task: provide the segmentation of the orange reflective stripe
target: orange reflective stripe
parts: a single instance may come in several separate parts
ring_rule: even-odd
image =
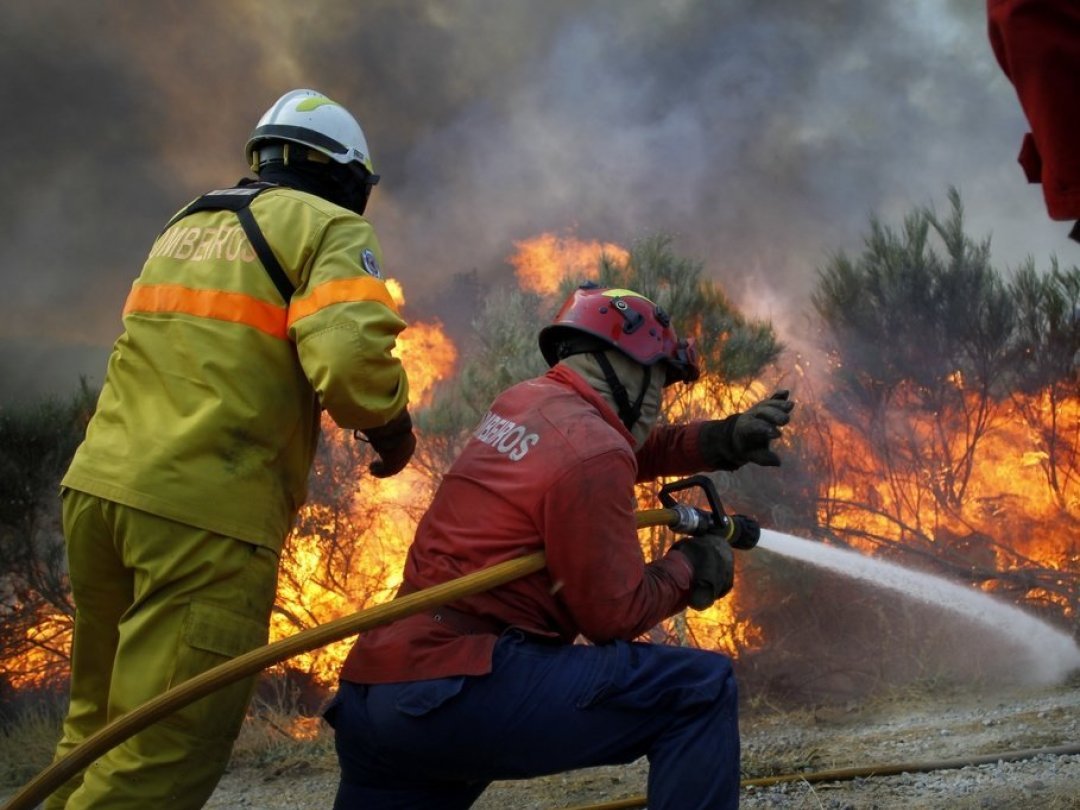
[[[285,307],[261,300],[246,294],[216,290],[194,289],[174,284],[136,284],[131,291],[124,306],[124,316],[134,312],[153,313],[181,313],[199,317],[232,322],[249,326],[276,338],[287,339],[286,319],[287,315]]]
[[[363,276],[329,281],[312,288],[309,294],[301,299],[294,299],[289,308],[288,324],[290,328],[296,321],[333,304],[360,301],[373,301],[382,303],[396,313],[397,307],[384,283],[372,277]]]

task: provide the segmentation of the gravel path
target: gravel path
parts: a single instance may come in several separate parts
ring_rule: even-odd
[[[1080,744],[1080,681],[1067,686],[1014,692],[936,694],[785,713],[762,710],[744,713],[741,720],[744,776],[755,778],[847,768],[969,758],[994,753]],[[1080,755],[1043,755],[1017,761],[831,782],[801,780],[743,789],[741,807],[753,810],[1047,810],[1080,810]],[[336,765],[326,736],[320,742],[299,748],[299,753],[262,766],[235,762],[206,806],[208,810],[330,810],[336,786]],[[627,766],[590,769],[526,781],[494,783],[475,806],[476,810],[556,810],[618,802],[643,795],[648,766],[642,761]],[[0,790],[0,801],[10,797],[15,790]]]
[[[990,753],[1080,744],[1080,685],[1016,693],[957,694],[790,713],[757,712],[742,719],[744,772],[753,777],[874,765],[965,758]],[[1010,810],[1066,810],[1080,807],[1080,755],[1048,756],[928,772],[820,783],[800,781],[743,790],[742,808],[798,808],[840,810]],[[335,762],[325,754],[309,760],[297,760],[267,769],[238,767],[225,776],[207,809],[256,808],[263,810],[310,810],[331,807],[336,781]],[[643,794],[646,774],[644,761],[626,767],[592,769],[522,782],[496,783],[475,806],[477,810],[547,810],[613,802]]]

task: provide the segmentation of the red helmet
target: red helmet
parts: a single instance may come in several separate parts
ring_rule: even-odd
[[[628,289],[605,288],[587,282],[578,288],[565,302],[551,324],[539,332],[539,345],[545,359],[551,367],[568,354],[612,346],[643,366],[651,366],[661,361],[667,362],[666,386],[676,381],[690,382],[699,378],[700,370],[694,340],[679,340],[666,313],[650,299]],[[595,337],[596,343],[587,339],[581,343],[582,336]]]

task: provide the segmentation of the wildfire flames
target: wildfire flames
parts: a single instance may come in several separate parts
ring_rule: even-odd
[[[571,236],[560,237],[553,234],[544,234],[514,244],[518,251],[507,259],[515,269],[519,285],[524,290],[545,294],[556,292],[561,281],[566,278],[584,279],[594,275],[598,262],[605,257],[613,261],[624,262],[629,256],[628,251],[616,244],[580,240]]]
[[[970,580],[992,582],[995,571],[1037,572],[1053,577],[1054,572],[1075,572],[1080,561],[1080,544],[1076,539],[1075,518],[1062,521],[1061,516],[1077,515],[1080,499],[1076,486],[1051,485],[1051,455],[1043,448],[1042,431],[1030,423],[1034,413],[1043,426],[1053,420],[1068,427],[1067,452],[1075,453],[1080,414],[1080,404],[1074,400],[1059,403],[1056,415],[1051,418],[1044,393],[1003,404],[994,415],[990,428],[982,438],[962,495],[952,507],[944,510],[935,498],[918,495],[933,488],[931,480],[945,481],[950,471],[927,466],[907,471],[885,470],[863,435],[841,424],[833,428],[836,444],[845,447],[838,476],[823,501],[832,507],[819,515],[819,521],[850,539],[853,546],[872,554],[885,542],[913,543],[916,538],[928,538],[927,551],[947,557],[961,552],[959,563],[968,569]],[[1074,616],[1077,606],[1067,594],[1031,586],[1024,595],[1029,602],[1052,604],[1062,616]],[[962,458],[965,436],[959,431],[945,436],[947,457]]]
[[[296,533],[288,544],[292,554],[283,555],[276,609],[271,621],[271,642],[295,634],[300,628],[328,622],[362,607],[391,599],[400,581],[400,569],[419,516],[425,506],[430,489],[423,474],[411,466],[390,479],[366,478],[354,493],[356,513],[364,515],[362,534],[342,537],[340,542],[357,547],[357,571],[340,571],[331,583],[324,580],[324,572],[335,565],[335,560],[327,560],[317,538]],[[410,324],[397,340],[396,351],[407,371],[410,385],[410,409],[417,410],[428,404],[434,384],[451,376],[458,352],[438,322]],[[352,642],[345,640],[292,659],[288,665],[307,673],[323,686],[336,683],[338,670]],[[337,445],[330,452],[343,451],[342,444],[352,440],[324,417],[324,441]],[[302,526],[322,506],[316,502],[303,507],[300,522]],[[391,294],[400,307],[405,302],[399,283],[390,281]],[[340,583],[349,580],[356,586],[342,590]],[[328,531],[340,531],[340,525],[327,525]]]
[[[1075,523],[1080,501],[1077,463],[1055,466],[1063,452],[1075,460],[1080,430],[1080,406],[1074,398],[1056,402],[1053,411],[1043,392],[994,406],[958,501],[947,509],[928,493],[952,473],[920,463],[907,468],[891,467],[866,432],[829,418],[830,446],[823,455],[834,470],[824,482],[817,482],[818,524],[869,554],[878,553],[888,543],[918,545],[930,556],[962,549],[961,563],[970,581],[997,582],[991,574],[1003,571],[1075,574],[1080,564]],[[431,470],[439,471],[439,462],[428,458],[424,436],[418,435],[419,455],[401,475],[381,481],[361,473],[370,456],[348,433],[327,422],[323,451],[328,459],[314,474],[331,477],[352,470],[357,477],[328,487],[336,499],[332,506],[315,497],[304,507],[283,558],[270,639],[275,640],[392,598],[399,583],[401,566],[418,520],[433,495]],[[565,277],[592,277],[601,256],[624,262],[629,253],[617,245],[546,234],[514,244],[517,250],[509,259],[522,289],[549,295]],[[412,323],[399,339],[397,351],[409,374],[412,410],[429,404],[434,385],[453,376],[458,352],[439,322]],[[674,634],[737,656],[762,646],[764,631],[740,611],[739,589],[712,609],[675,620]],[[667,389],[670,420],[725,416],[768,394],[758,383],[742,389],[708,376],[689,390]],[[66,646],[66,622],[46,616],[33,631],[40,649],[8,670],[10,683],[17,688],[39,682],[47,660],[54,660]],[[325,686],[334,684],[351,639],[292,659],[287,665]],[[938,444],[949,458],[964,459],[967,437],[961,428],[943,438],[930,418],[908,425],[911,437]],[[1051,606],[1056,616],[1075,616],[1075,595],[1033,585],[1012,593],[1014,598]],[[672,538],[666,530],[653,529],[640,535],[648,558],[660,555]],[[656,508],[650,488],[638,491],[641,508]],[[1045,439],[1050,425],[1057,426],[1060,444],[1052,447]],[[804,423],[798,419],[788,428],[787,437],[799,437]],[[404,305],[402,287],[390,281],[393,297]],[[966,396],[959,376],[951,383]]]
[[[51,673],[55,672],[55,664],[57,657],[63,655],[63,651],[68,649],[70,641],[70,626],[60,616],[45,616],[36,625],[28,631],[28,651],[16,662],[8,667],[7,676],[13,688],[18,689],[35,686],[48,681]]]

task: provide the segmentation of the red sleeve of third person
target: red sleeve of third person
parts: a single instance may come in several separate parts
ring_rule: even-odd
[[[989,37],[996,58],[1014,86],[1031,131],[1021,153],[1020,160],[1030,180],[1042,183],[1049,216],[1057,220],[1080,219],[1080,3],[1075,0],[988,0]]]

